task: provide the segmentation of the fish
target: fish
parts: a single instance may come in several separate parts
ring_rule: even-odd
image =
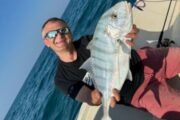
[[[102,94],[103,115],[102,120],[111,120],[111,118],[109,114],[109,110],[110,100],[113,95],[111,91],[115,88],[120,91],[126,79],[128,79],[132,81],[132,75],[130,69],[129,62],[130,64],[131,51],[131,47],[128,43],[127,45],[127,40],[132,40],[130,39],[125,37],[131,30],[133,26],[132,11],[132,9],[131,4],[126,1],[122,1],[117,3],[112,7],[103,13],[98,22],[95,29],[92,40],[91,40],[87,46],[87,49],[91,50],[90,51],[90,57],[84,62],[80,68],[80,69],[84,69],[87,70],[87,74],[90,74],[91,77],[94,85],[96,89],[98,89]]]

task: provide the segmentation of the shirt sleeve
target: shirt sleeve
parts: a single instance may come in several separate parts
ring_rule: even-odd
[[[77,100],[81,102],[85,102],[90,105],[94,105],[91,100],[92,100],[91,95],[91,94],[94,89],[93,88],[86,85],[83,85],[79,91],[78,92],[75,98]]]

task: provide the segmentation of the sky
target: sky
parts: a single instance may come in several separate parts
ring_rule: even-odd
[[[23,84],[40,54],[44,46],[43,41],[41,37],[41,26],[48,18],[53,17],[61,17],[70,0],[0,0],[0,120],[3,120]]]

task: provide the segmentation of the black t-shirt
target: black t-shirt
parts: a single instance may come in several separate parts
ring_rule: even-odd
[[[92,38],[92,36],[85,36],[83,37],[82,37],[78,40],[74,42],[73,43],[77,52],[77,59],[75,61],[66,63],[60,60],[59,59],[58,67],[55,78],[55,83],[57,86],[59,88],[66,94],[72,97],[73,98],[75,98],[82,86],[85,85],[90,88],[93,89],[93,86],[88,85],[83,82],[82,80],[84,77],[86,73],[86,71],[82,69],[79,69],[82,64],[90,57],[90,51],[87,49],[86,48],[89,42]]]
[[[82,64],[90,57],[90,51],[86,49],[87,46],[89,42],[92,38],[92,36],[84,36],[86,37],[82,37],[77,41],[73,42],[74,45],[77,51],[77,60],[74,60],[76,61],[66,63],[60,60],[59,61],[57,72],[55,78],[55,83],[57,87],[61,89],[65,94],[73,98],[75,98],[82,86],[85,85],[91,89],[94,89],[94,87],[90,85],[92,84],[86,84],[82,81],[86,73],[86,71],[82,69],[79,69]],[[132,98],[134,94],[134,93],[142,82],[143,80],[143,71],[141,61],[137,53],[136,53],[133,49],[131,53],[130,68],[132,73],[133,79],[133,81],[126,80],[120,93],[121,97],[121,99],[120,103],[126,104],[130,104]]]

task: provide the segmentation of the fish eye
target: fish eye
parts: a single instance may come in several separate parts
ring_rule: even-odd
[[[117,18],[117,15],[113,13],[111,16],[113,18]]]

